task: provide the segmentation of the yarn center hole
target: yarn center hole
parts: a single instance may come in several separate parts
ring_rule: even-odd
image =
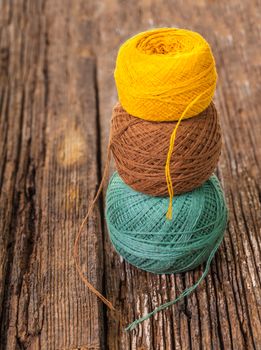
[[[190,41],[185,42],[174,36],[151,35],[145,38],[141,38],[137,43],[136,48],[143,53],[150,55],[168,55],[172,56],[181,53],[187,52],[193,50],[193,45]]]

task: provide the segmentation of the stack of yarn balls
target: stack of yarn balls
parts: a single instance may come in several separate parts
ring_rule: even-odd
[[[201,279],[205,277],[211,261],[223,238],[227,220],[227,209],[220,183],[214,173],[221,151],[221,134],[219,120],[215,106],[212,100],[216,85],[217,76],[214,59],[210,46],[200,34],[188,30],[171,28],[159,28],[140,33],[129,39],[120,47],[116,63],[115,78],[119,100],[113,109],[111,125],[110,148],[114,158],[117,170],[110,179],[106,196],[106,220],[111,241],[118,253],[131,264],[139,268],[153,273],[164,274],[179,273],[189,271],[206,261],[206,268]],[[149,314],[130,325],[129,329],[158,311],[176,302],[178,299],[159,307]],[[184,292],[182,296],[187,295],[198,285],[199,281],[195,285]],[[165,217],[171,201],[172,217]]]

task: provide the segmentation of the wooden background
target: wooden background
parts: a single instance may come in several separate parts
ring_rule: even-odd
[[[261,213],[260,168],[261,156],[260,137],[261,133],[260,52],[260,8],[255,0],[186,0],[139,0],[135,1],[111,0],[0,0],[0,273],[1,349],[41,349],[45,350],[76,349],[140,349],[261,349]],[[142,30],[161,26],[175,26],[193,29],[205,36],[212,46],[216,60],[219,78],[215,101],[220,115],[224,144],[218,170],[230,210],[230,220],[224,240],[212,264],[210,273],[194,294],[165,311],[145,322],[132,332],[124,332],[106,309],[85,287],[75,271],[72,250],[76,232],[100,181],[106,155],[111,109],[117,98],[113,76],[114,64],[119,45],[128,37]],[[111,300],[129,322],[160,304],[173,298],[198,279],[203,269],[177,276],[159,276],[139,271],[120,259],[109,242],[104,221],[102,198],[83,233],[80,252],[82,267],[91,282]]]

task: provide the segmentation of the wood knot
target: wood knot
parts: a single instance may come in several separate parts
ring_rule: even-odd
[[[59,145],[57,155],[57,160],[60,165],[65,166],[71,166],[77,163],[78,164],[82,164],[84,160],[86,157],[86,142],[83,136],[79,130],[77,130],[73,129],[73,130],[66,131],[60,144]]]

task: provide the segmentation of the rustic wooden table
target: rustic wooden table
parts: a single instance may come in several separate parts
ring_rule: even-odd
[[[261,255],[260,166],[261,158],[260,137],[261,133],[260,104],[260,11],[254,1],[231,0],[168,1],[72,0],[0,0],[0,262],[1,349],[113,349],[261,349]],[[230,211],[230,219],[224,241],[214,259],[210,273],[194,294],[169,309],[145,322],[132,332],[124,332],[106,309],[86,288],[75,271],[72,250],[76,232],[100,181],[106,155],[111,109],[117,98],[113,75],[116,54],[120,44],[128,37],[142,30],[161,26],[187,27],[202,33],[212,45],[216,60],[219,78],[215,100],[220,116],[223,134],[223,150],[217,173],[224,188]],[[110,245],[104,221],[103,202],[101,198],[83,233],[80,252],[82,267],[91,282],[109,298],[129,322],[161,303],[171,299],[198,279],[204,268],[178,276],[159,276],[140,271],[121,260]]]

